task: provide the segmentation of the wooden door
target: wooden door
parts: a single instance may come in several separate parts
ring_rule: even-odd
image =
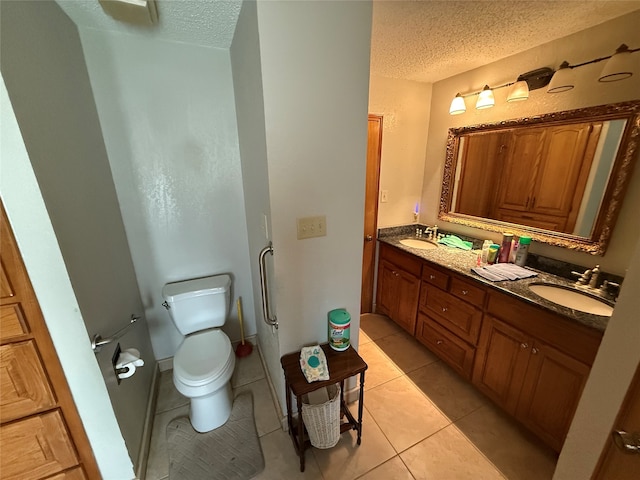
[[[460,177],[457,189],[457,195],[451,209],[458,213],[481,217],[491,217],[495,208],[496,196],[496,182],[499,177],[501,168],[503,164],[506,151],[505,132],[493,132],[486,134],[475,134],[471,136],[465,136],[460,140],[464,142],[464,155],[460,160]]]
[[[485,316],[480,338],[478,351],[473,374],[473,383],[482,391],[510,414],[515,414],[518,398],[527,368],[531,343],[528,335],[515,328],[489,316]]]
[[[530,358],[516,413],[517,418],[557,451],[561,450],[591,368],[552,347],[536,341],[530,350]]]
[[[364,239],[362,269],[361,308],[361,313],[368,313],[372,312],[376,246],[377,230],[378,198],[382,137],[382,116],[368,115],[368,132],[367,153],[364,220]]]
[[[99,479],[100,474],[92,451],[45,323],[2,205],[0,205],[0,269],[1,273],[0,324],[0,441],[2,448],[0,458],[0,474],[4,480],[36,480],[44,478],[69,479]]]
[[[615,444],[611,435],[603,451],[603,455],[593,478],[597,480],[637,480],[640,476],[640,451],[633,453],[625,453]],[[640,436],[640,365],[639,365],[614,425],[613,430],[631,433]]]

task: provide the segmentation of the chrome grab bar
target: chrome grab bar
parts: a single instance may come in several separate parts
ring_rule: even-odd
[[[92,338],[91,345],[94,353],[98,353],[102,346],[106,345],[118,339],[142,317],[132,314],[131,317],[130,322],[122,328],[110,336],[106,338],[102,338],[101,334],[95,334]]]
[[[266,273],[265,257],[268,252],[273,256],[273,247],[271,241],[269,245],[262,249],[259,255],[259,267],[263,313],[264,321],[269,325],[278,328],[278,324],[276,315],[271,316],[270,310],[268,286],[268,281]]]

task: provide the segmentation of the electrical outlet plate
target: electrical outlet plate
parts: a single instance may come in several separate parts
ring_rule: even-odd
[[[322,216],[306,217],[297,219],[297,236],[298,240],[316,237],[326,236],[326,216]]]
[[[384,203],[388,202],[388,190],[381,190],[380,193],[380,203]]]

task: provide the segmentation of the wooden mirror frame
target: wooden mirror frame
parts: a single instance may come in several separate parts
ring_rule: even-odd
[[[603,255],[606,250],[626,192],[637,156],[640,139],[640,101],[630,101],[622,103],[583,108],[491,123],[449,129],[438,218],[443,221],[495,232],[503,232],[508,231],[517,235],[526,235],[537,241],[568,249],[587,252],[594,255]],[[600,208],[595,221],[590,237],[584,237],[458,213],[450,211],[452,202],[461,135],[477,132],[494,131],[544,125],[561,125],[581,121],[602,121],[623,119],[627,121]]]

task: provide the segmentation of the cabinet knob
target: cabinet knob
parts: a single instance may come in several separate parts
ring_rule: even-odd
[[[446,312],[448,310],[447,307],[442,307],[442,312]]]
[[[436,343],[437,345],[441,345],[443,342],[443,340],[437,340]]]
[[[528,347],[528,343],[521,343],[521,345],[520,345],[522,349],[527,349]]]
[[[435,275],[431,274],[430,273],[429,278],[432,280],[436,278],[436,277]]]
[[[461,292],[463,295],[467,295],[468,294],[468,290],[462,290]]]
[[[540,351],[537,348],[533,347],[532,350],[532,354],[536,354]]]

